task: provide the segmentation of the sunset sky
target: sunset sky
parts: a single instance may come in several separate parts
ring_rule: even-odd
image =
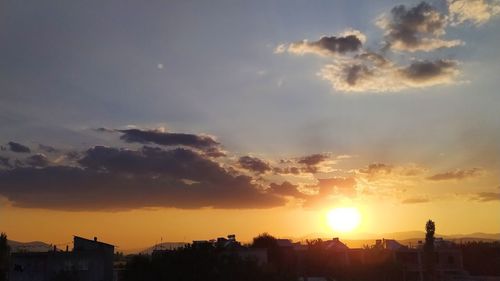
[[[16,241],[39,240],[60,245],[72,240],[72,235],[96,236],[123,249],[146,247],[160,241],[187,241],[234,234],[245,242],[262,232],[297,238],[316,233],[355,239],[364,235],[415,230],[423,231],[427,219],[434,219],[439,235],[477,232],[500,233],[500,0],[373,1],[178,1],[1,1],[0,12],[0,230]],[[361,215],[360,225],[351,232],[340,233],[328,227],[327,212],[338,207],[355,208]]]

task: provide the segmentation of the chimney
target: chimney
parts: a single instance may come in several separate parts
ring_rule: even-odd
[[[66,244],[66,252],[68,252],[69,248],[68,244],[67,246]]]
[[[57,250],[56,245],[54,245],[53,248],[53,252],[56,252]]]
[[[97,242],[97,237],[94,237],[94,242]]]

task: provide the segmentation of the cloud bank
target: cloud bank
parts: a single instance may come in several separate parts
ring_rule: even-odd
[[[112,211],[153,207],[190,209],[197,208],[237,209],[272,208],[292,204],[309,208],[321,208],[334,206],[343,200],[356,200],[368,196],[395,200],[403,204],[431,202],[432,198],[404,193],[407,187],[428,181],[445,182],[449,180],[460,180],[478,177],[484,174],[484,170],[477,168],[456,170],[431,174],[424,168],[415,164],[397,166],[383,163],[374,163],[362,168],[342,169],[335,167],[342,161],[347,161],[350,157],[340,156],[335,157],[330,153],[318,153],[277,161],[247,155],[239,157],[210,157],[206,152],[209,148],[223,146],[213,138],[195,134],[189,135],[151,130],[136,129],[121,131],[114,146],[95,145],[80,151],[71,151],[54,147],[39,147],[37,151],[21,153],[6,150],[0,151],[0,194],[16,207],[82,211]],[[494,195],[484,193],[477,195],[477,201],[491,201]],[[14,150],[20,148],[14,144]]]

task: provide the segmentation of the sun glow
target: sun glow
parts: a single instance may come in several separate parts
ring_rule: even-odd
[[[356,208],[350,207],[344,208],[337,208],[330,210],[327,214],[327,222],[330,228],[335,231],[342,232],[350,232],[354,230],[359,225],[361,220],[361,216],[359,212]]]

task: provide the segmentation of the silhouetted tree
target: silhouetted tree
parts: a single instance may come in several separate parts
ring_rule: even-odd
[[[253,238],[253,242],[251,246],[254,248],[264,248],[269,249],[276,248],[278,247],[277,240],[275,237],[267,233],[263,233]]]
[[[424,261],[426,272],[426,280],[433,281],[434,279],[435,272],[434,268],[436,259],[434,246],[435,236],[434,238],[435,230],[435,224],[432,220],[428,220],[426,224],[426,234],[424,248]]]
[[[0,281],[1,281],[7,280],[7,273],[9,269],[10,248],[8,244],[7,236],[5,233],[1,233],[0,236]]]
[[[177,249],[152,256],[136,255],[128,261],[124,271],[123,278],[124,281],[260,281],[264,280],[269,281],[297,281],[296,275],[285,279],[279,272],[273,271],[269,271],[264,267],[259,266],[255,261],[251,260],[242,259],[235,254],[224,251],[220,251],[214,247],[196,247],[189,246]]]
[[[256,248],[263,248],[267,249],[268,263],[268,268],[270,272],[273,272],[274,276],[280,280],[287,280],[292,279],[296,274],[297,269],[296,266],[296,257],[294,252],[292,248],[288,247],[279,247],[277,239],[273,236],[267,233],[263,233],[252,239],[253,241],[251,247]]]

